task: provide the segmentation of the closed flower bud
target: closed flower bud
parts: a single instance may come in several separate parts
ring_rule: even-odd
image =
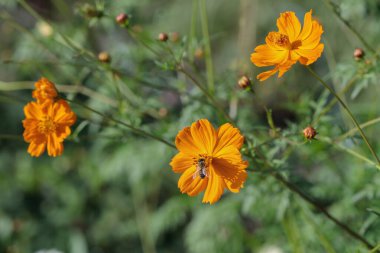
[[[159,116],[162,118],[166,117],[168,113],[168,110],[165,108],[160,108],[158,112]]]
[[[306,127],[303,131],[304,137],[309,140],[314,139],[317,134],[317,131],[311,126]]]
[[[356,48],[354,51],[354,55],[353,53],[355,60],[361,60],[365,55],[365,54],[364,50],[360,48]]]
[[[122,26],[127,26],[129,22],[129,17],[128,15],[124,13],[119,13],[121,14],[117,15],[116,20],[117,23]]]
[[[107,52],[103,51],[104,52],[100,52],[98,55],[98,60],[104,63],[109,63],[111,61],[111,57],[110,56]]]
[[[245,76],[243,76],[239,79],[238,84],[241,89],[246,89],[250,87],[251,86],[251,82],[249,78],[248,77],[244,75]]]
[[[197,48],[194,53],[195,58],[198,59],[202,59],[204,56],[204,52],[202,48]]]
[[[158,37],[158,40],[164,42],[166,42],[168,39],[168,35],[165,33],[160,33]]]

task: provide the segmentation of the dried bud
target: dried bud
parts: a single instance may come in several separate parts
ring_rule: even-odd
[[[166,42],[168,39],[168,35],[165,33],[160,33],[158,37],[158,40],[164,42]]]
[[[204,52],[202,48],[197,48],[194,53],[195,58],[198,59],[202,59],[204,56]]]
[[[356,48],[354,51],[354,55],[353,53],[355,60],[361,60],[365,55],[365,54],[364,50],[360,48]]]
[[[178,42],[180,37],[179,33],[177,32],[173,32],[171,35],[171,41],[174,42]]]
[[[81,8],[82,14],[83,12],[85,16],[89,18],[100,18],[104,15],[103,11],[96,9],[97,8],[89,4],[84,4]]]
[[[121,14],[117,15],[116,20],[117,23],[122,26],[127,26],[129,22],[129,17],[128,15],[124,13],[119,13]]]
[[[104,63],[109,63],[111,61],[111,57],[110,56],[107,52],[103,51],[104,52],[100,52],[98,55],[98,60]]]
[[[251,82],[249,78],[245,75],[244,75],[239,79],[238,84],[241,89],[246,89],[251,86]]]
[[[169,111],[165,108],[160,108],[158,112],[159,116],[163,118],[167,116],[168,112]]]
[[[317,131],[311,126],[306,127],[303,131],[304,137],[309,140],[314,139],[317,134]]]

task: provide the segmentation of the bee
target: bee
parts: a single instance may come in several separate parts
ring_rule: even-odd
[[[204,158],[200,158],[197,163],[196,167],[197,171],[194,173],[193,178],[194,180],[198,174],[200,178],[203,179],[207,176],[208,176],[207,173],[206,166],[206,162]]]

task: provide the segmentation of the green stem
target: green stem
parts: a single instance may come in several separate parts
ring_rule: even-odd
[[[329,103],[322,111],[315,120],[314,119],[311,125],[315,125],[320,121],[321,117],[330,111],[338,101],[334,96],[334,99],[329,102]],[[340,91],[338,95],[341,96],[343,96],[355,83],[358,77],[356,76],[352,78],[344,88]]]
[[[360,127],[363,129],[367,127],[377,123],[380,122],[380,117],[373,119],[362,124],[360,124]],[[352,135],[359,130],[356,128],[354,128],[348,131],[344,134],[337,138],[338,140],[339,141],[340,141]]]
[[[22,136],[18,135],[6,134],[0,134],[0,139],[4,139],[15,140],[23,141],[23,140]]]
[[[344,146],[343,145],[334,143],[334,142],[327,138],[318,138],[319,141],[325,142],[342,150],[348,153],[365,162],[366,162],[371,165],[376,167],[376,168],[380,170],[380,165],[379,165],[375,162],[360,154],[355,151]]]
[[[200,0],[200,13],[202,32],[205,44],[205,58],[207,77],[207,83],[208,85],[209,91],[212,95],[214,92],[214,75],[212,58],[211,51],[211,45],[208,27],[207,11],[206,6],[206,0]]]
[[[113,121],[113,122],[124,126],[128,128],[133,132],[142,136],[148,137],[152,139],[156,140],[172,148],[177,148],[173,144],[157,136],[140,129],[137,128],[131,125],[120,120],[114,118],[110,116],[105,115],[102,113],[82,103],[74,101],[68,99],[64,99],[70,102],[78,105],[94,113],[99,115],[108,120]]]
[[[371,249],[369,253],[373,253],[378,251],[379,249],[380,251],[380,242],[377,246],[372,249]]]
[[[184,74],[190,79],[191,79],[194,84],[199,88],[210,101],[213,106],[224,115],[224,116],[229,122],[233,123],[233,121],[229,115],[224,111],[222,107],[207,90],[188,72],[183,68],[182,67],[178,67],[178,71],[182,72]]]
[[[198,12],[198,2],[197,0],[193,0],[192,3],[192,11],[190,27],[188,44],[188,49],[190,62],[194,63],[194,46],[193,42],[195,41],[196,37],[196,15]]]
[[[271,173],[271,174],[274,178],[280,182],[287,188],[298,195],[303,199],[325,215],[325,216],[333,222],[344,231],[353,238],[361,242],[369,249],[373,249],[375,247],[370,243],[363,237],[359,234],[354,231],[349,227],[329,213],[325,208],[321,206],[312,198],[299,189],[298,187],[285,179],[281,174],[277,173]]]
[[[350,110],[340,97],[334,91],[323,79],[319,77],[319,75],[315,72],[314,72],[308,65],[307,68],[312,75],[334,96],[336,98],[347,113],[348,114],[360,133],[364,141],[368,147],[373,156],[376,160],[379,165],[380,165],[380,160],[368,140],[363,131]]]
[[[327,3],[331,8],[333,12],[340,21],[344,23],[349,30],[361,41],[364,46],[374,54],[376,54],[376,50],[371,46],[370,45],[363,37],[348,21],[343,18],[340,14],[339,6],[331,1],[332,0],[325,0]]]

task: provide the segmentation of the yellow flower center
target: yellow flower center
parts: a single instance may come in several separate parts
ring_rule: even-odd
[[[268,40],[272,43],[278,46],[289,50],[293,50],[296,49],[302,45],[302,42],[299,40],[292,42],[290,42],[289,38],[287,35],[279,33],[280,32],[270,32],[268,35]]]
[[[41,120],[38,124],[38,132],[42,133],[43,134],[49,134],[55,132],[56,128],[56,124],[51,117],[47,116],[45,116],[43,120]]]

